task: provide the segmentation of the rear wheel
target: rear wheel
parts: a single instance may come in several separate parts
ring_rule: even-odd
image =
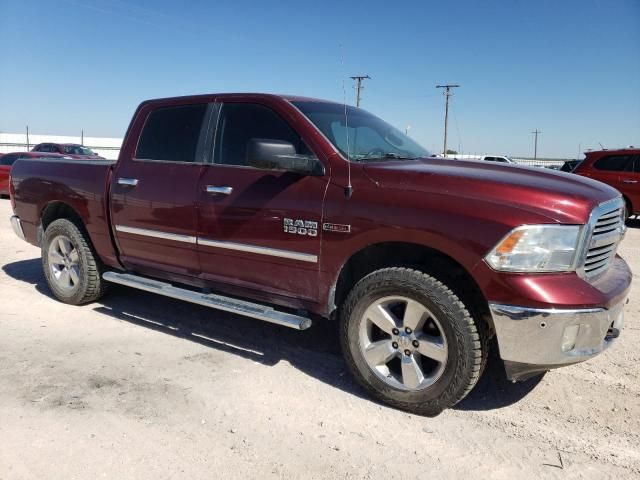
[[[346,362],[356,378],[373,396],[395,407],[423,415],[436,415],[445,409],[454,405],[467,395],[479,378],[485,358],[479,330],[467,309],[453,292],[438,280],[422,272],[404,268],[387,268],[375,272],[362,279],[349,294],[341,315],[341,340]]]
[[[60,219],[51,223],[47,228],[42,239],[41,254],[44,274],[50,289],[56,298],[63,302],[76,305],[88,303],[96,300],[103,295],[106,287],[101,277],[102,269],[85,232],[68,219]]]

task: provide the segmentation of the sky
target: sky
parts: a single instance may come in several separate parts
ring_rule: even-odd
[[[436,83],[460,83],[450,103],[448,147],[463,153],[486,153],[533,156],[533,130],[539,128],[538,157],[576,158],[580,149],[640,145],[640,0],[587,0],[381,1],[248,1],[0,0],[0,132],[24,132],[26,124],[34,134],[104,136],[123,137],[135,107],[145,99],[189,94],[242,91],[295,94],[356,103],[351,75],[368,74],[360,105],[403,130],[409,125],[409,135],[433,152],[442,151],[444,98]]]

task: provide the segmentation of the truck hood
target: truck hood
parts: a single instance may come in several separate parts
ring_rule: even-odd
[[[412,161],[394,161],[369,163],[364,166],[365,174],[375,183],[382,188],[421,192],[443,196],[442,201],[463,201],[471,207],[482,204],[499,204],[501,209],[508,206],[546,217],[550,222],[585,224],[593,208],[599,204],[620,196],[616,190],[600,182],[573,174],[540,168],[497,164],[478,161],[468,161],[428,158]]]

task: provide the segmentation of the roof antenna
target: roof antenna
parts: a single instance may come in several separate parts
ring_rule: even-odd
[[[603,143],[598,142],[602,150],[606,150],[606,148],[601,144]]]
[[[345,124],[347,156],[348,179],[348,183],[344,190],[345,198],[350,199],[353,192],[353,188],[351,182],[351,169],[349,136],[348,119],[347,107],[345,82],[344,53],[343,45],[340,43],[341,55],[342,79],[343,101],[344,108]]]

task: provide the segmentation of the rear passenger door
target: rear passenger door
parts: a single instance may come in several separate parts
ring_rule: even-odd
[[[301,300],[315,300],[317,295],[323,202],[329,176],[305,176],[289,172],[257,169],[247,164],[247,145],[251,139],[279,140],[293,143],[298,155],[313,155],[300,136],[277,111],[260,103],[230,102],[221,105],[215,135],[214,164],[205,167],[198,188],[199,221],[198,246],[203,279],[224,286],[241,287],[246,295],[247,289],[255,291],[254,298],[263,299],[290,297],[293,304]]]
[[[120,159],[114,172],[111,183],[111,210],[115,236],[123,263],[132,270],[160,275],[173,274],[196,277],[200,271],[196,247],[196,192],[204,161],[204,141],[211,107],[206,103],[191,103],[183,104],[175,103],[162,106],[148,106],[139,113],[144,123],[137,146],[128,157],[126,151]]]

